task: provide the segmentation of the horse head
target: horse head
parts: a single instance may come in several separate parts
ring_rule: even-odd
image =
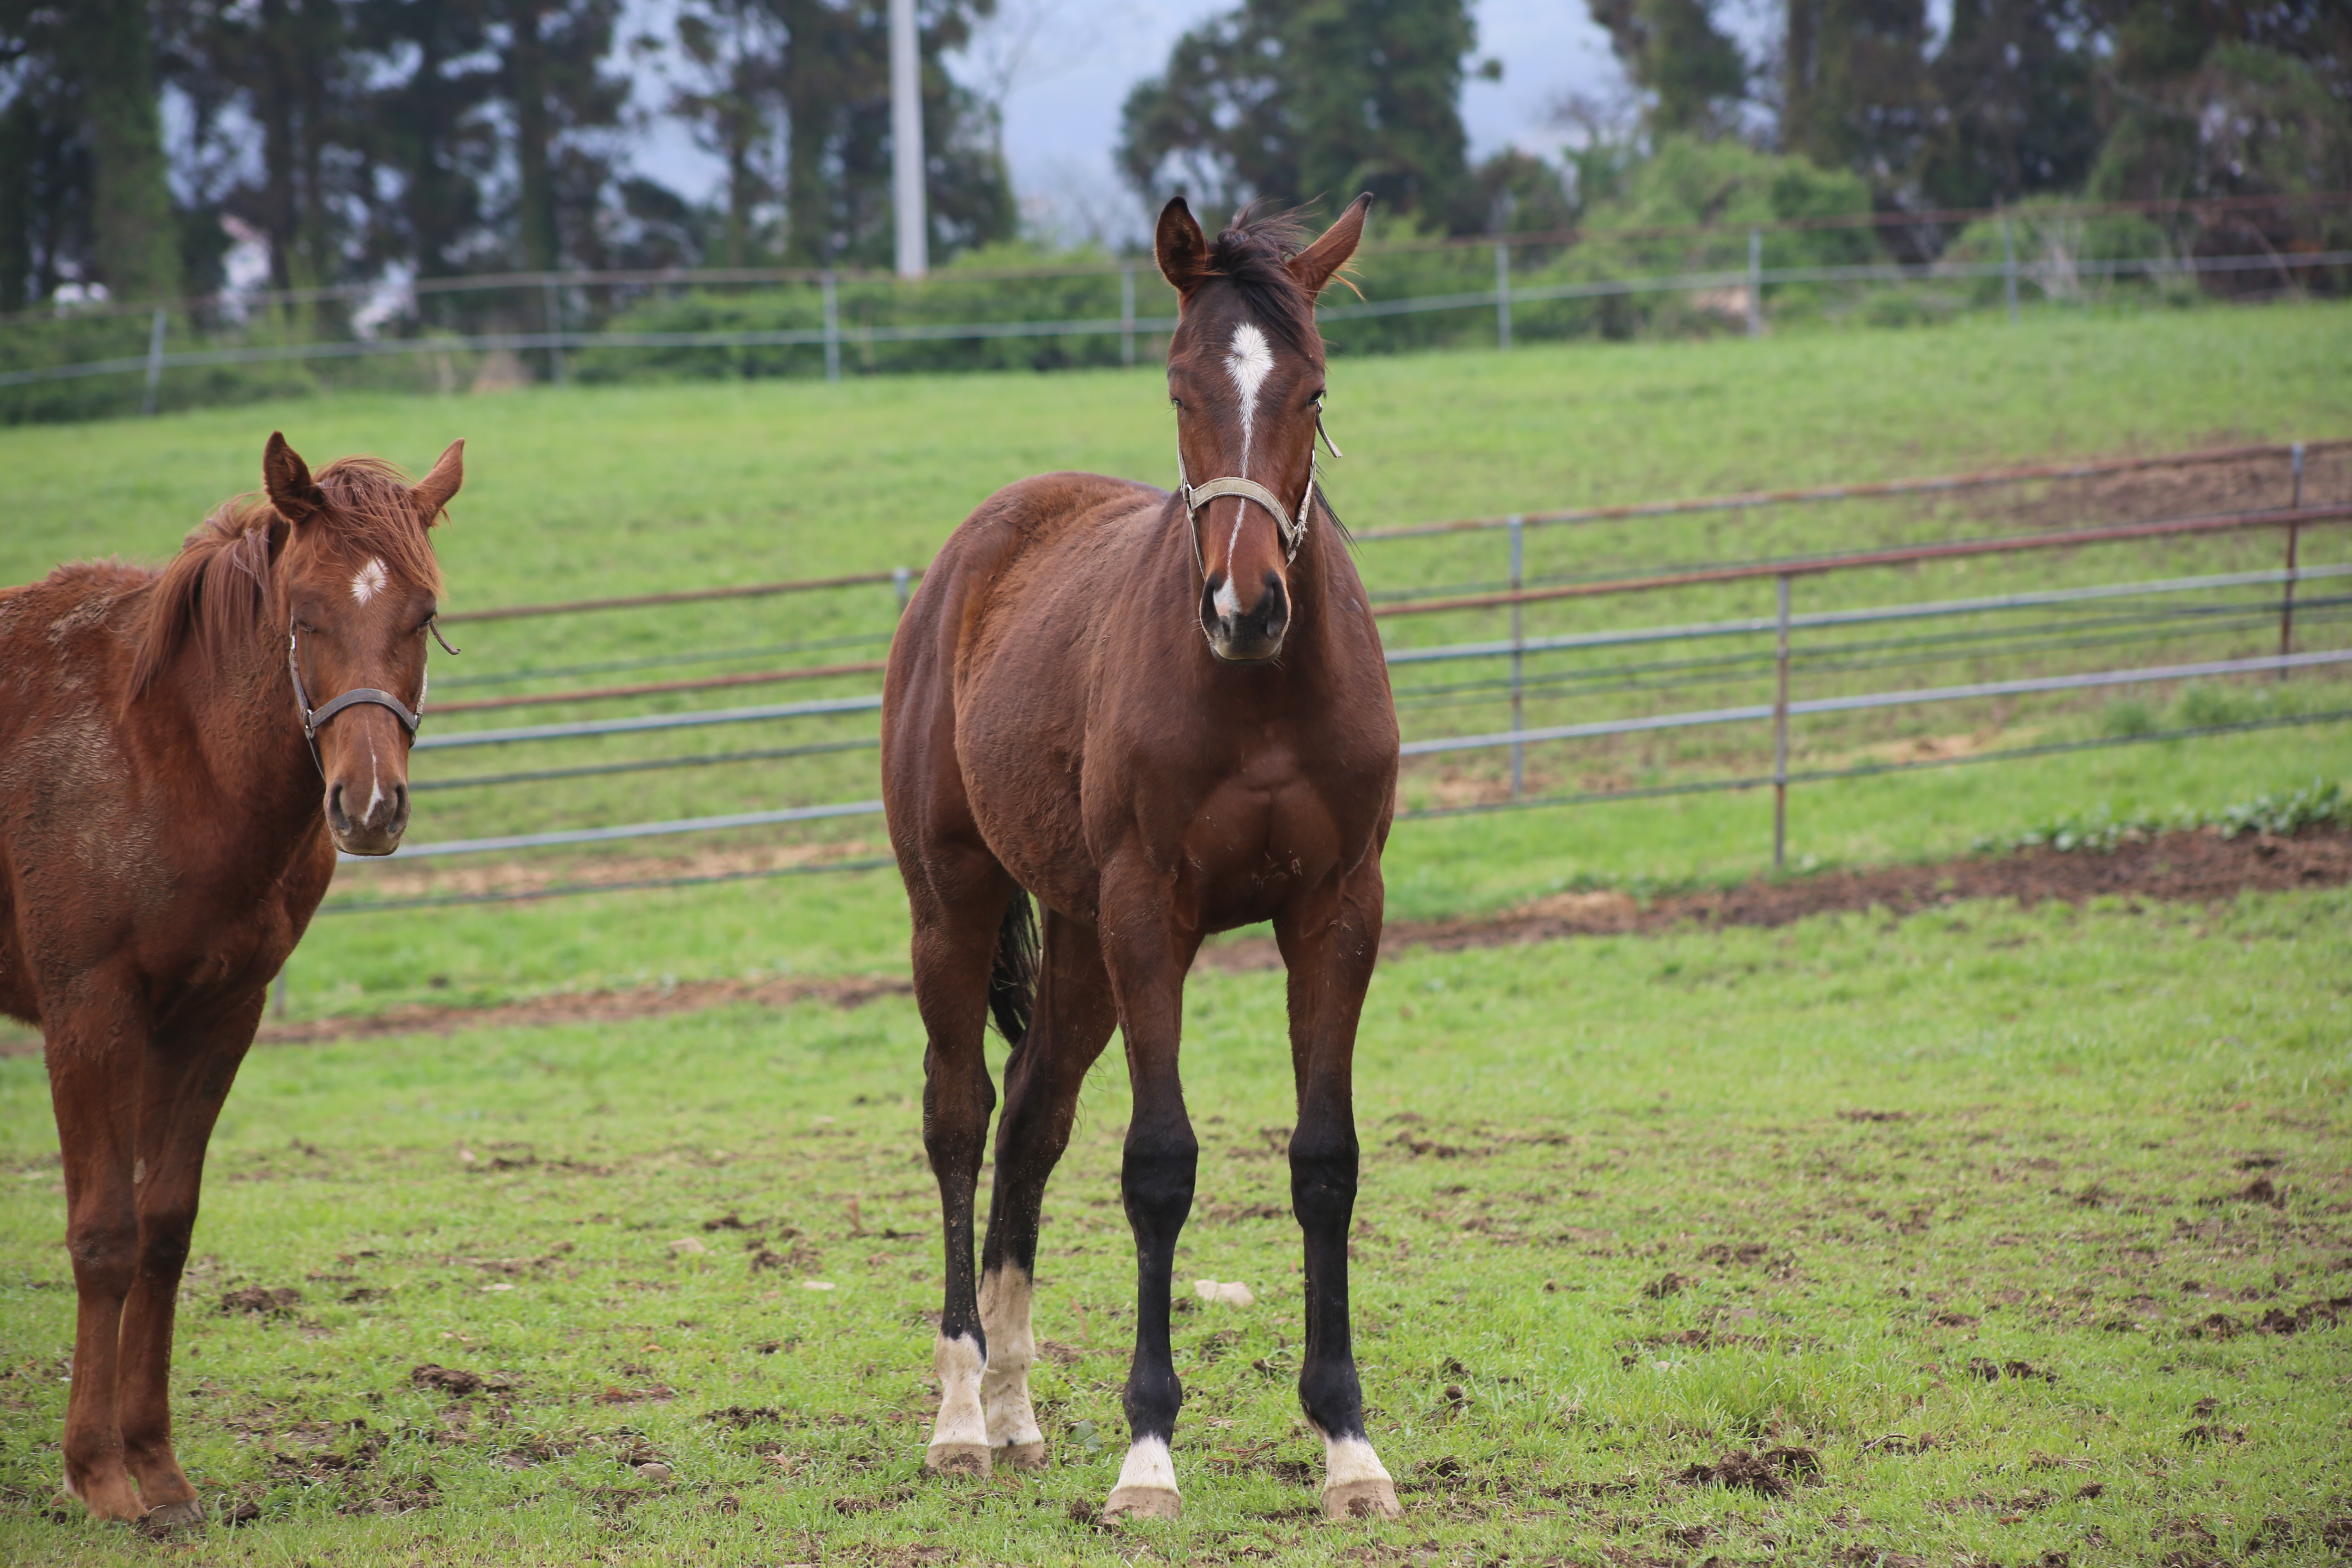
[[[267,499],[286,530],[275,579],[287,629],[289,664],[296,701],[324,784],[323,811],[332,839],[345,852],[379,857],[396,850],[409,818],[407,757],[425,690],[426,635],[433,632],[440,584],[426,536],[462,482],[462,441],[451,444],[425,479],[409,487],[386,465],[362,458],[343,459],[313,475],[280,434],[272,434],[264,456]]]
[[[1154,244],[1158,265],[1180,296],[1179,320],[1167,354],[1170,395],[1178,411],[1180,484],[1200,577],[1199,618],[1213,654],[1227,663],[1263,664],[1279,655],[1297,611],[1289,574],[1307,532],[1314,483],[1314,451],[1325,384],[1325,355],[1313,317],[1316,299],[1357,248],[1371,197],[1360,195],[1318,239],[1300,249],[1296,222],[1279,216],[1251,221],[1244,214],[1211,243],[1180,195],[1159,216]]]

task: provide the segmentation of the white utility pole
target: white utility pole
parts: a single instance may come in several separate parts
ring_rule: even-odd
[[[914,0],[889,0],[894,195],[896,219],[896,269],[901,278],[920,278],[929,271],[919,44]]]

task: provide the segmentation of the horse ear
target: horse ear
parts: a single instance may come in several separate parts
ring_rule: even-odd
[[[1207,278],[1207,239],[1181,195],[1172,197],[1163,208],[1157,222],[1155,236],[1155,258],[1164,278],[1181,295],[1188,296]]]
[[[1359,246],[1372,197],[1369,192],[1360,195],[1319,238],[1287,262],[1288,270],[1311,297],[1318,297],[1329,281],[1346,264]]]
[[[426,477],[412,489],[412,497],[424,515],[428,529],[436,523],[447,503],[460,489],[463,478],[463,455],[464,440],[460,437],[446,448]]]
[[[323,508],[323,499],[304,460],[288,445],[281,432],[273,432],[266,447],[263,466],[266,493],[276,510],[288,523],[299,526]]]

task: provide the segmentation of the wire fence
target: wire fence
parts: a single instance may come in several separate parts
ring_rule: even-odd
[[[1915,762],[1807,768],[1791,764],[1792,729],[1802,721],[1962,702],[2331,671],[2352,663],[2352,647],[2296,647],[2296,634],[2336,645],[2352,618],[2352,562],[2301,559],[2305,536],[2352,521],[2352,500],[2313,503],[2305,473],[2317,458],[2352,454],[2352,439],[2192,452],[1412,525],[1360,534],[1365,544],[1500,531],[1507,563],[1493,582],[1412,589],[1374,607],[1391,626],[1430,614],[1465,621],[1506,612],[1509,634],[1390,647],[1392,670],[1483,665],[1494,672],[1398,690],[1402,712],[1500,707],[1503,726],[1408,739],[1405,760],[1503,753],[1508,793],[1496,800],[1425,804],[1402,814],[1406,820],[1723,790],[1774,789],[1774,862],[1785,860],[1788,789],[1831,779],[2342,720],[2338,710],[2139,728],[2113,735]],[[2238,475],[2279,467],[2275,506],[1763,559],[1560,583],[1531,583],[1525,567],[1530,531],[1762,508],[1941,497],[2013,486],[2237,466]],[[2169,543],[2211,546],[2263,533],[2284,543],[2283,564],[1880,602],[1799,605],[1800,582],[1831,584],[1922,565]],[[1738,726],[1766,727],[1773,761],[1770,772],[1563,792],[1528,788],[1529,750]],[[826,722],[877,711],[881,698],[869,691],[785,702],[427,732],[415,742],[419,752],[579,742],[751,724]],[[485,835],[404,846],[394,862],[561,849],[871,816],[880,802],[855,799],[629,823]],[[879,741],[864,731],[781,745],[600,760],[415,781],[417,793],[770,762],[871,750]],[[1643,598],[1764,581],[1774,584],[1774,613],[1529,633],[1523,616],[1531,605]],[[716,600],[846,593],[889,585],[891,609],[902,608],[919,567],[853,575],[454,613],[445,619],[485,622],[692,606]],[[327,913],[508,901],[874,868],[885,862],[856,857],[792,868],[329,901]],[[2023,659],[2042,670],[1983,679],[1800,693],[1794,684],[1953,664]],[[1528,722],[1527,705],[1627,692],[1679,694],[1683,704],[1561,723]],[[704,687],[694,680],[527,693],[509,703],[583,704]],[[667,656],[679,662],[832,649],[874,633]],[[470,676],[479,685],[609,671],[615,660]],[[1640,653],[1638,661],[1530,671],[1531,658],[1614,650]],[[1690,704],[1690,695],[1769,679],[1771,700]],[[2177,657],[2100,662],[2098,652],[2153,644]],[[2189,636],[2224,639],[2215,657],[2178,658]],[[2276,653],[2247,654],[2242,645],[2275,630]],[[876,668],[863,663],[805,667],[835,677]]]
[[[949,269],[924,280],[777,268],[504,274],[398,280],[141,304],[67,304],[0,320],[1,418],[125,410],[134,384],[142,409],[278,391],[325,374],[431,388],[639,376],[824,375],[906,370],[1134,363],[1174,327],[1174,297],[1145,258],[1018,270]],[[2020,309],[2023,299],[2088,300],[2122,287],[2195,289],[2235,296],[2352,288],[2352,192],[2297,196],[1903,215],[1853,214],[1769,223],[1507,235],[1374,247],[1360,272],[1369,297],[1320,310],[1327,335],[1339,352],[1374,352],[1490,338],[1496,344],[1643,329],[1766,331],[1769,321],[1849,310],[1889,289],[1926,310]],[[115,391],[71,392],[83,382],[114,384]]]

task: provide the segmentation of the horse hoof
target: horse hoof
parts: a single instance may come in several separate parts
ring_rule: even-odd
[[[992,1473],[992,1461],[991,1449],[984,1444],[962,1442],[931,1444],[927,1452],[926,1469],[940,1477],[989,1477]]]
[[[1391,1479],[1370,1479],[1328,1488],[1321,1492],[1321,1503],[1326,1520],[1338,1521],[1363,1518],[1394,1520],[1402,1518],[1402,1510]]]
[[[182,1501],[156,1506],[142,1516],[141,1524],[150,1530],[173,1529],[200,1525],[205,1519],[201,1502],[192,1498]]]
[[[1123,1518],[1174,1520],[1180,1518],[1181,1505],[1179,1493],[1171,1488],[1123,1487],[1114,1489],[1103,1509],[1102,1517],[1106,1522]]]
[[[1046,1446],[1043,1440],[1005,1445],[995,1450],[994,1460],[996,1464],[1015,1469],[1040,1470],[1047,1468]]]

